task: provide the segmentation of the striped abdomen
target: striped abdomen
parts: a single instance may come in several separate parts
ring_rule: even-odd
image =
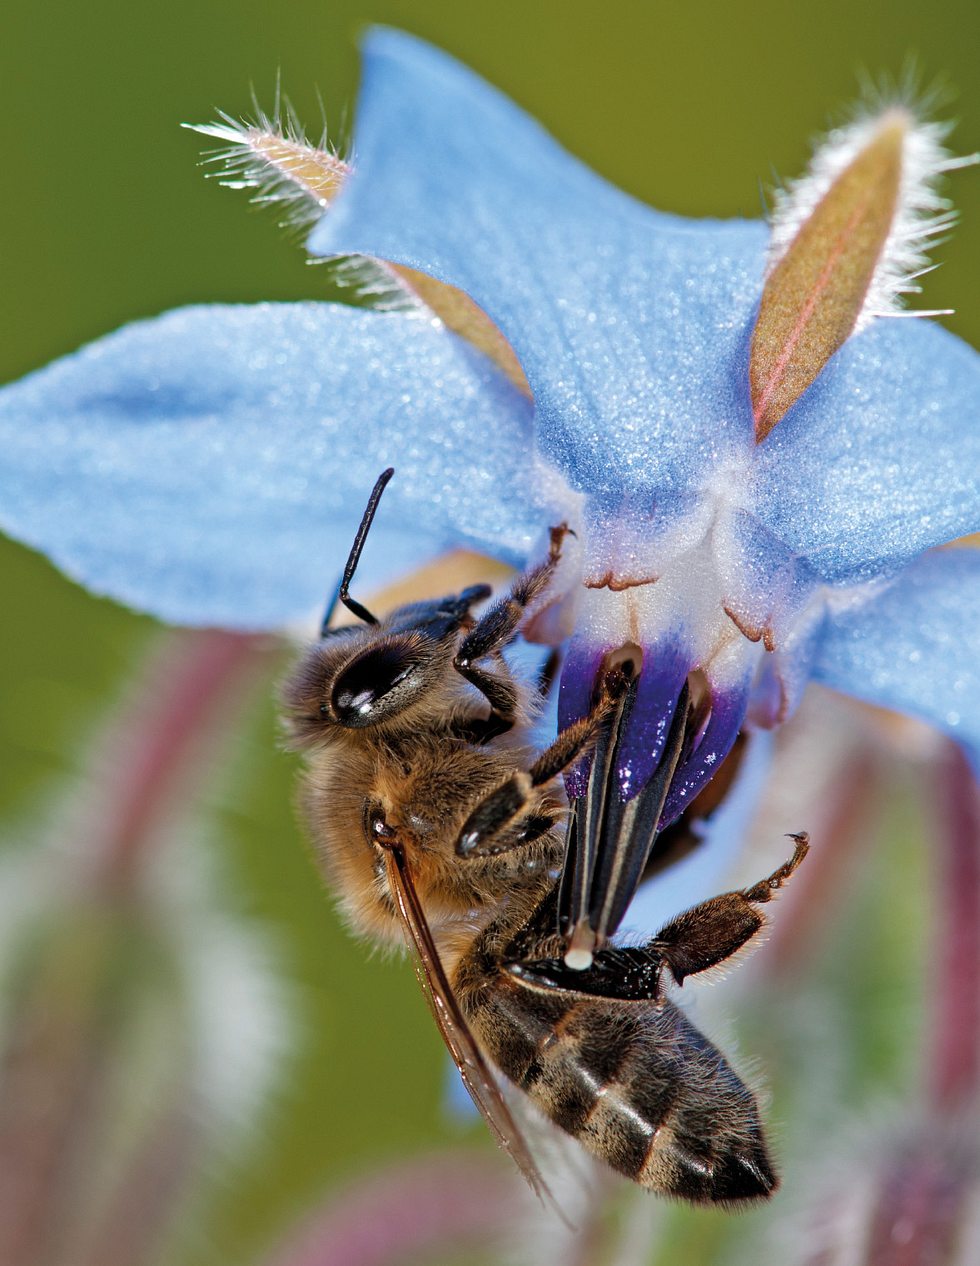
[[[766,1149],[754,1096],[736,1075],[720,1052],[669,1002],[611,1002],[568,992],[531,990],[501,969],[481,987],[460,991],[460,999],[476,1037],[492,1060],[548,1117],[597,1156],[641,1185],[692,1201],[740,1201],[770,1195],[776,1184]]]

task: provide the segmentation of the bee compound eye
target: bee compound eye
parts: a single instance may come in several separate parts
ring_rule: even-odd
[[[416,657],[401,646],[386,645],[372,650],[355,659],[338,677],[332,692],[333,712],[342,725],[355,728],[370,725],[381,717],[397,710],[399,705],[395,700],[417,665]]]

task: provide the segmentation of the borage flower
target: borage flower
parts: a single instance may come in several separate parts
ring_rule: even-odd
[[[129,327],[3,392],[1,523],[92,588],[173,621],[253,629],[281,625],[314,610],[345,551],[364,496],[383,466],[398,468],[358,577],[366,590],[448,550],[466,546],[520,566],[536,553],[550,525],[565,521],[574,528],[553,597],[529,631],[545,643],[571,639],[561,682],[561,723],[584,714],[602,658],[626,644],[642,652],[643,671],[617,771],[624,800],[650,781],[685,682],[696,707],[660,824],[675,819],[721,763],[747,717],[769,726],[789,716],[809,679],[924,718],[980,753],[980,553],[935,548],[980,528],[977,358],[961,342],[930,322],[892,320],[930,238],[950,223],[933,181],[948,166],[940,129],[893,105],[832,134],[804,180],[780,196],[773,223],[684,221],[649,210],[595,177],[504,98],[446,56],[404,35],[379,31],[370,36],[352,165],[267,121],[205,128],[230,145],[239,183],[264,182],[262,196],[300,201],[317,221],[308,244],[313,255],[369,260],[387,295],[372,311],[325,303],[190,308]],[[581,769],[568,779],[571,795],[583,791]]]

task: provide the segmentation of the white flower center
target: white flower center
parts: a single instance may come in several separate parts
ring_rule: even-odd
[[[731,579],[740,554],[733,529],[733,517],[740,508],[741,471],[720,471],[689,514],[659,532],[653,523],[633,515],[604,523],[586,542],[580,594],[575,618],[578,630],[594,645],[616,646],[629,641],[646,648],[671,645],[680,648],[692,665],[707,669],[714,684],[724,687],[746,679],[764,654],[764,629],[754,627],[733,608]]]

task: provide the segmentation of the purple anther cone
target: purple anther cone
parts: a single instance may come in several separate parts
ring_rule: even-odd
[[[744,721],[749,697],[748,682],[742,685],[725,689],[712,689],[710,699],[710,715],[701,737],[689,755],[683,755],[671,783],[660,822],[661,829],[677,819],[719,768],[731,749]]]
[[[635,701],[621,742],[617,775],[623,800],[631,800],[650,779],[660,763],[680,693],[691,667],[689,657],[678,647],[668,643],[644,650],[642,669]]]
[[[616,775],[621,799],[628,802],[647,785],[659,766],[681,691],[693,666],[681,646],[669,643],[644,649],[636,697],[621,733]],[[742,684],[724,688],[710,687],[708,718],[695,733],[686,736],[681,758],[670,785],[660,824],[663,828],[676,819],[710,779],[732,748],[745,717],[749,694],[748,679]],[[603,667],[619,647],[597,647],[581,640],[574,642],[562,675],[559,700],[559,727],[563,729],[587,714],[597,695]],[[577,763],[565,776],[566,792],[571,800],[585,794],[592,763],[591,754]]]

